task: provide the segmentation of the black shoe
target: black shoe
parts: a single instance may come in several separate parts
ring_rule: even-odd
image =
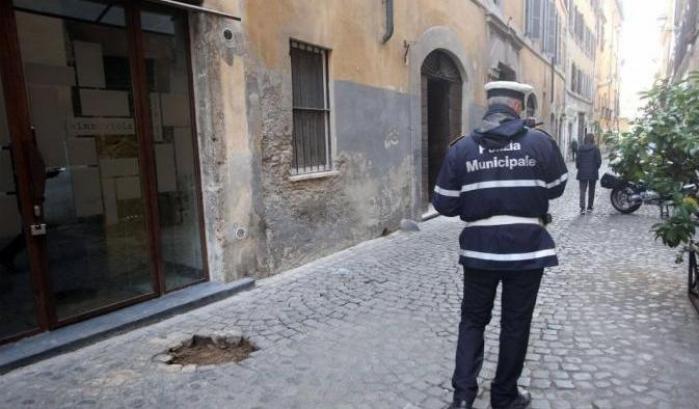
[[[586,213],[585,209],[580,209],[580,215],[584,216]]]
[[[587,210],[588,213],[592,213],[593,212],[593,208],[591,207],[590,206]]]
[[[522,388],[518,388],[518,397],[509,404],[505,406],[501,407],[497,407],[493,406],[493,409],[524,409],[528,408],[531,402],[531,396],[529,392]]]
[[[446,407],[445,409],[472,409],[472,404],[469,403],[465,401],[459,400],[454,400],[451,404]]]

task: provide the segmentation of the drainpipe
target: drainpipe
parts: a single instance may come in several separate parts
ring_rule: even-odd
[[[555,104],[555,82],[556,74],[555,70],[556,60],[556,56],[552,54],[550,63],[551,71],[551,102]]]
[[[394,33],[394,0],[383,0],[385,4],[386,18],[386,30],[381,43],[385,44],[391,39]]]

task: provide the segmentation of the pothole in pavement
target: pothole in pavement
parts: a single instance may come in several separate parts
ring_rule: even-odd
[[[188,338],[164,352],[155,356],[154,361],[168,366],[173,369],[180,369],[185,372],[196,370],[196,366],[209,365],[218,365],[232,362],[237,363],[246,359],[258,349],[252,342],[237,332],[231,333],[219,333],[211,335],[194,335]]]

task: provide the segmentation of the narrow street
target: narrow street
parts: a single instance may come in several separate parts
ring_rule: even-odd
[[[457,238],[462,224],[457,220],[438,218],[422,224],[420,233],[401,232],[367,243],[287,273],[260,282],[254,290],[189,313],[0,376],[0,408],[30,408],[315,408],[324,409],[361,408],[441,408],[448,402],[462,289],[462,274],[457,262]],[[550,228],[559,245],[561,265],[546,273],[534,319],[530,350],[522,383],[533,392],[533,408],[699,408],[699,360],[699,316],[686,298],[686,266],[674,264],[675,252],[654,241],[649,227],[658,220],[657,208],[645,207],[633,216],[621,216],[610,207],[607,190],[598,191],[595,214],[579,217],[577,206],[578,185],[573,180],[563,198],[553,203],[554,225]],[[225,331],[238,328],[261,349],[240,364],[176,369],[152,360],[185,336]],[[487,332],[486,361],[483,371],[483,391],[475,407],[488,408],[488,388],[496,366],[499,313],[495,313]]]

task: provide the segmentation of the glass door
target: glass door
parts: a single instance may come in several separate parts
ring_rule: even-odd
[[[19,194],[17,187],[17,172],[13,158],[12,147],[4,102],[4,98],[0,97],[0,340],[8,339],[38,328],[34,299],[31,282],[29,260],[27,256],[27,242],[23,230],[23,223],[20,210]],[[4,88],[0,77],[0,92]]]
[[[207,279],[197,149],[192,102],[187,12],[135,1],[77,0],[0,0],[0,46],[0,67],[6,82],[5,97],[14,103],[0,113],[0,308],[0,342],[28,330],[49,329],[153,297]],[[10,152],[20,152],[18,162]]]
[[[181,10],[144,4],[140,16],[147,72],[152,73],[147,82],[150,119],[153,131],[153,146],[157,177],[157,196],[159,215],[159,243],[161,252],[165,291],[171,291],[206,279],[202,242],[198,168],[196,160],[196,147],[191,109],[190,64],[188,49],[188,35],[187,14]]]
[[[92,0],[63,0],[59,1],[15,0],[15,17],[35,142],[44,167],[42,215],[45,228],[47,266],[52,300],[57,321],[61,322],[109,307],[131,302],[156,293],[148,219],[146,176],[135,113],[131,73],[131,48],[127,26],[127,14],[121,2]]]

